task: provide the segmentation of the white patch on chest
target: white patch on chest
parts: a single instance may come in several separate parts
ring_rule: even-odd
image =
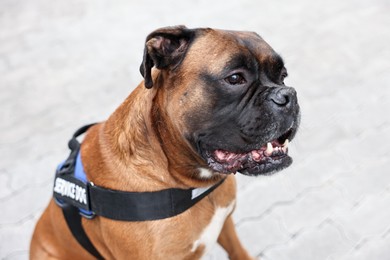
[[[192,250],[190,251],[195,252],[197,248],[201,245],[205,245],[205,249],[204,254],[206,254],[216,243],[223,226],[224,223],[226,219],[233,210],[236,201],[232,201],[227,207],[223,208],[220,207],[216,209],[214,214],[210,222],[205,228],[202,232],[200,236],[193,244]]]
[[[203,179],[209,179],[213,176],[213,172],[211,170],[204,168],[200,168],[198,169],[199,171],[199,176]]]

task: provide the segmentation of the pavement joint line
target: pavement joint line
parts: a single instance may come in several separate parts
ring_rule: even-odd
[[[388,237],[390,237],[390,225],[388,228],[383,234],[382,238],[385,239]]]
[[[13,259],[18,256],[25,255],[27,255],[28,257],[29,251],[30,250],[15,250],[17,251],[13,251],[8,254],[2,258],[2,260]]]
[[[0,173],[0,176],[5,176],[6,180],[6,185],[4,185],[8,188],[9,192],[7,192],[7,195],[0,197],[0,201],[1,203],[2,199],[7,200],[4,198],[6,198],[10,197],[13,192],[14,192],[16,191],[12,188],[11,181],[12,183],[12,178],[6,170],[3,171],[5,172]]]
[[[387,192],[382,190],[383,191],[379,191],[376,193],[369,194],[367,195],[361,196],[358,200],[354,201],[353,205],[351,209],[351,211],[357,211],[359,208],[364,206],[367,200],[368,200],[372,197],[374,197],[382,194],[386,196],[388,195]]]
[[[293,240],[295,235],[290,233],[285,227],[280,224],[283,222],[281,217],[277,216],[274,217],[279,221],[277,221],[281,232],[285,233],[289,238],[288,240],[280,243],[268,245],[262,249],[259,253],[255,253],[256,257],[261,257],[263,256],[263,252],[267,251],[270,247],[271,248],[286,244],[291,240]]]
[[[328,217],[319,223],[318,225],[305,227],[292,234],[288,232],[287,233],[290,237],[291,238],[287,241],[283,243],[273,245],[269,245],[263,249],[263,250],[256,254],[256,257],[266,256],[268,250],[268,252],[275,249],[287,247],[290,243],[293,243],[298,239],[305,234],[309,232],[316,231],[323,229],[326,225],[330,225],[331,227],[335,228],[342,238],[350,244],[352,245],[355,242],[349,239],[341,225],[340,225],[336,222],[330,218]]]
[[[335,228],[339,233],[343,239],[351,243],[352,244],[356,243],[355,242],[352,238],[350,238],[345,230],[342,225],[330,217],[328,217],[317,226],[322,226],[326,224],[328,224]]]
[[[354,252],[362,250],[371,240],[386,240],[390,233],[390,225],[385,232],[379,235],[371,235],[361,238],[356,244],[346,255],[351,253]]]
[[[296,194],[296,195],[293,199],[284,201],[278,201],[274,203],[260,214],[255,216],[245,217],[242,218],[235,224],[237,228],[238,227],[247,222],[256,221],[262,219],[267,216],[271,214],[276,208],[294,204],[302,199],[310,193],[314,192],[319,189],[323,188],[332,183],[328,180],[326,181],[320,185],[316,186],[308,187],[304,189],[300,192]]]
[[[367,236],[361,239],[360,240],[356,245],[343,255],[345,256],[350,255],[354,253],[355,254],[362,250],[373,240],[383,240],[387,239],[390,233],[390,225],[389,228],[381,235],[375,235]]]
[[[22,225],[26,222],[36,219],[36,217],[40,216],[41,212],[45,209],[45,207],[41,207],[34,212],[16,221],[17,222],[0,223],[0,230],[4,228],[12,227],[16,227]]]
[[[353,199],[348,196],[348,190],[345,186],[338,182],[337,181],[338,178],[337,177],[333,179],[336,175],[334,175],[329,179],[331,182],[333,187],[341,193],[342,199],[348,202],[353,205],[352,206],[351,209],[353,209],[356,203]],[[348,171],[349,174],[352,171]],[[345,172],[346,174],[346,171]]]
[[[51,178],[49,179],[45,179],[44,181],[33,183],[28,183],[20,187],[22,188],[15,190],[14,190],[9,194],[8,195],[1,198],[0,197],[0,202],[3,202],[8,200],[15,196],[16,196],[23,193],[24,192],[32,189],[46,187],[55,180],[53,179],[55,178]],[[12,189],[11,186],[10,189]]]

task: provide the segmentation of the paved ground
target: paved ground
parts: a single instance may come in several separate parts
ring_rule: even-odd
[[[50,198],[54,167],[67,153],[65,143],[74,130],[83,124],[105,119],[121,102],[141,79],[138,71],[145,36],[154,29],[165,25],[185,24],[189,27],[204,26],[257,31],[285,58],[290,75],[286,82],[298,90],[302,113],[302,124],[299,135],[290,149],[295,161],[294,165],[282,173],[272,177],[257,178],[239,177],[238,207],[235,213],[235,220],[240,237],[253,255],[258,255],[267,260],[280,259],[364,259],[377,260],[390,259],[390,81],[390,3],[386,0],[357,1],[349,0],[312,1],[308,0],[290,1],[213,1],[202,0],[194,1],[108,1],[0,0],[0,259],[27,259],[30,237],[35,223]],[[207,259],[227,259],[218,246]]]

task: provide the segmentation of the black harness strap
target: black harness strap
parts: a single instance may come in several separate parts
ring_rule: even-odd
[[[97,186],[87,180],[81,163],[80,150],[80,144],[76,138],[85,132],[94,124],[90,124],[83,127],[76,131],[68,145],[71,150],[71,153],[64,163],[57,169],[55,179],[53,195],[57,203],[62,209],[67,224],[73,235],[80,244],[91,254],[98,259],[103,259],[88,237],[83,228],[81,215],[91,220],[96,215],[115,220],[124,221],[142,221],[157,220],[172,217],[180,214],[193,206],[209,194],[224,182],[225,178],[211,187],[194,189],[182,189],[174,188],[151,192],[130,192],[113,190]]]
[[[194,196],[192,192],[194,189],[185,190],[172,188],[155,192],[127,192],[107,189],[92,185],[89,187],[90,203],[91,210],[97,215],[116,220],[127,221],[138,221],[157,220],[172,217],[180,214],[190,208],[217,188],[226,179],[223,179],[213,186],[207,189],[204,189],[204,192],[197,196]]]
[[[85,232],[85,231],[82,226],[82,221],[81,216],[79,213],[79,209],[71,205],[64,205],[62,208],[65,219],[68,226],[68,227],[73,235],[82,247],[85,249],[97,259],[104,259],[97,250],[92,243]]]

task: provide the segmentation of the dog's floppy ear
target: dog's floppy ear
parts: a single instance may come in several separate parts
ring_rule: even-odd
[[[166,69],[173,68],[179,64],[183,59],[190,43],[194,35],[194,30],[189,29],[184,26],[178,26],[174,27],[166,27],[157,30],[148,35],[146,39],[143,60],[139,70],[144,78],[144,83],[146,88],[150,88],[153,86],[153,82],[151,74],[152,67],[154,66],[158,69]]]

